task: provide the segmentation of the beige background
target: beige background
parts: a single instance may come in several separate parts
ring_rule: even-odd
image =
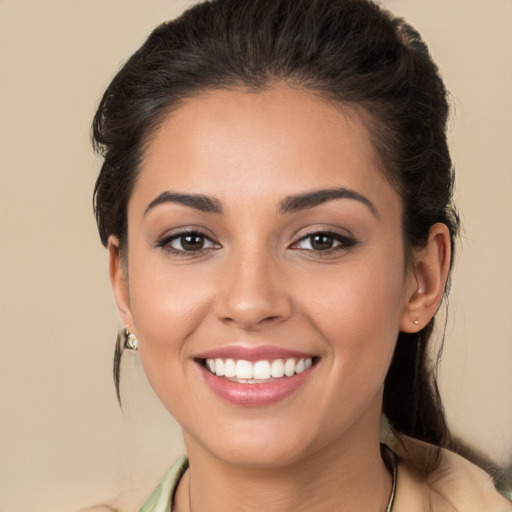
[[[188,1],[75,0],[0,0],[0,471],[0,512],[74,512],[95,504],[106,503],[134,512],[170,463],[182,450],[178,427],[151,395],[135,355],[127,354],[123,369],[124,417],[117,407],[111,377],[111,362],[115,332],[119,325],[107,277],[107,260],[96,233],[91,206],[92,187],[101,162],[90,153],[88,129],[102,91],[122,61],[137,48],[154,25],[177,14]],[[512,31],[512,2],[508,0],[389,0],[384,3],[416,25],[424,35],[452,93],[454,109],[449,131],[458,177],[457,196],[465,227],[463,246],[455,272],[442,373],[442,390],[453,429],[503,462],[512,457],[512,94]]]

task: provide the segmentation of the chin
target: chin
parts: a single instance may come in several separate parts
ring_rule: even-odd
[[[189,453],[193,453],[199,445],[201,451],[205,451],[217,459],[231,465],[259,469],[267,469],[278,468],[291,465],[300,460],[308,457],[322,447],[316,446],[318,438],[311,425],[300,425],[295,421],[292,426],[288,420],[286,426],[274,420],[265,420],[261,418],[253,421],[230,422],[229,427],[209,424],[208,432],[190,434],[184,431],[185,444]]]

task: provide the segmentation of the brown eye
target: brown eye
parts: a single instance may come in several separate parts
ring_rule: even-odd
[[[201,235],[195,234],[188,234],[180,236],[177,240],[182,249],[186,251],[194,251],[202,249],[204,245],[205,241],[205,237]]]
[[[157,245],[175,253],[189,253],[200,252],[206,249],[217,247],[215,243],[210,238],[199,232],[184,232],[186,233],[177,234],[173,236],[164,238]]]
[[[310,237],[310,244],[312,249],[315,250],[322,251],[327,250],[332,248],[334,244],[334,240],[331,236],[324,234],[317,234]]]
[[[337,233],[327,232],[316,232],[303,237],[291,247],[295,249],[303,250],[320,253],[327,253],[335,251],[341,251],[349,248],[355,245],[356,241],[349,237]]]

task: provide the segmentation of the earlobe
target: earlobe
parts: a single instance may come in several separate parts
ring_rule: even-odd
[[[125,264],[121,259],[120,252],[119,241],[117,237],[111,235],[108,240],[109,260],[109,270],[112,287],[118,310],[122,321],[125,326],[133,326],[133,322],[130,305],[128,284],[127,280]]]
[[[442,300],[451,261],[451,250],[450,235],[447,225],[440,223],[435,223],[430,230],[427,245],[416,252],[414,256],[413,267],[410,271],[409,283],[406,293],[406,300],[400,326],[400,331],[412,333],[419,331],[428,324],[436,312]]]

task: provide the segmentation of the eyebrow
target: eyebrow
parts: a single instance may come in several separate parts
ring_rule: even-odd
[[[296,195],[286,197],[280,204],[278,210],[282,214],[287,214],[315,207],[332,200],[341,199],[349,199],[358,201],[367,207],[371,211],[374,216],[378,217],[378,211],[370,200],[363,195],[353,190],[342,187],[316,190]],[[223,214],[223,209],[220,200],[216,198],[200,194],[188,194],[169,191],[165,191],[158,196],[149,204],[144,213],[145,216],[150,210],[161,204],[172,203],[184,205],[206,213]]]
[[[332,188],[317,190],[301,194],[286,197],[280,204],[279,211],[281,214],[291,213],[315,207],[332,200],[341,199],[349,199],[358,201],[367,207],[375,217],[379,216],[376,208],[372,202],[365,196],[353,190],[341,187]]]
[[[178,193],[170,191],[165,191],[158,196],[149,204],[144,213],[144,215],[157,206],[166,203],[175,203],[190,207],[206,213],[222,214],[223,210],[219,200],[202,194],[192,194]]]

